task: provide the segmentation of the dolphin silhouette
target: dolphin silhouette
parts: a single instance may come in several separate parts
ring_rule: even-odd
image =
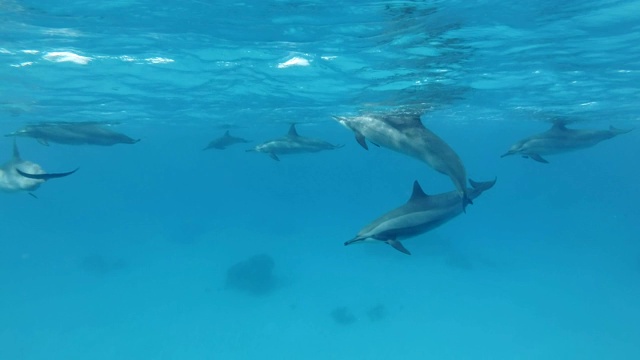
[[[224,149],[228,146],[239,143],[248,143],[248,140],[230,135],[229,130],[227,130],[224,135],[216,139],[211,141],[203,150],[214,149],[220,149],[220,150]]]
[[[409,251],[401,244],[401,240],[417,236],[439,227],[463,212],[463,201],[458,192],[454,191],[435,195],[426,195],[416,180],[413,185],[413,191],[409,200],[403,205],[386,213],[362,228],[354,238],[344,243],[345,246],[357,243],[375,241],[387,243],[400,252],[410,255]],[[485,182],[476,182],[469,179],[471,186],[467,192],[471,199],[475,199],[485,191],[494,186],[496,180]]]
[[[501,157],[518,154],[525,158],[530,158],[538,162],[545,163],[549,162],[542,156],[558,154],[594,146],[600,142],[631,131],[634,129],[625,130],[616,128],[612,126],[607,130],[568,129],[565,121],[555,121],[550,129],[542,133],[536,134],[518,141],[504,154]]]
[[[30,137],[35,139],[42,144],[48,146],[49,142],[72,145],[94,145],[109,146],[117,144],[132,144],[137,143],[141,139],[134,139],[124,134],[112,130],[108,127],[114,123],[90,121],[85,122],[44,122],[36,124],[30,124],[19,130],[4,136],[13,136]]]
[[[251,151],[266,153],[274,160],[279,161],[278,155],[290,154],[309,153],[335,149],[343,147],[343,145],[334,145],[322,140],[318,139],[300,136],[297,132],[295,124],[291,124],[288,133],[283,137],[267,141],[254,147],[253,149],[245,150],[248,152],[253,152]]]
[[[411,114],[392,113],[388,114],[373,114],[350,117],[334,116],[334,119],[347,128],[353,131],[357,141],[363,148],[368,149],[366,141],[412,157],[424,162],[437,171],[450,177],[463,200],[463,208],[472,203],[466,185],[466,170],[461,160],[455,151],[443,140],[423,125],[419,114]]]

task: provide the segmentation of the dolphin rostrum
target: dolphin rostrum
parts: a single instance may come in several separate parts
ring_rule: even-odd
[[[85,122],[45,122],[27,125],[23,128],[15,132],[5,135],[6,136],[15,136],[30,137],[35,139],[42,144],[48,146],[49,142],[73,145],[84,145],[82,144],[109,146],[117,144],[134,144],[141,140],[131,138],[124,134],[113,131],[108,127],[114,123],[90,121]]]
[[[220,149],[220,150],[224,149],[228,146],[239,143],[248,143],[249,141],[243,138],[237,137],[230,135],[229,130],[227,130],[224,135],[216,139],[211,141],[203,150],[214,149]]]
[[[366,141],[412,157],[424,162],[437,171],[450,177],[463,201],[463,208],[472,203],[466,185],[466,170],[461,160],[454,150],[443,140],[423,125],[419,114],[409,114],[393,113],[391,114],[374,114],[349,117],[333,116],[338,122],[355,133],[356,140],[363,148],[368,149]]]
[[[14,140],[12,159],[4,164],[0,168],[0,191],[7,192],[13,192],[26,191],[35,197],[31,192],[37,189],[43,183],[48,180],[67,176],[72,174],[79,169],[63,173],[45,173],[41,166],[30,161],[23,160],[20,155],[18,148]]]
[[[300,136],[297,132],[295,124],[291,124],[287,135],[279,138],[267,141],[254,147],[254,148],[246,151],[250,152],[252,151],[265,153],[275,160],[280,161],[278,155],[305,153],[312,153],[327,150],[337,149],[343,147],[343,145],[334,145],[322,140],[318,139]]]
[[[435,195],[426,195],[416,180],[413,185],[413,191],[409,200],[403,205],[381,216],[360,230],[354,238],[344,243],[345,246],[360,242],[377,241],[385,242],[400,252],[410,255],[409,251],[401,244],[401,240],[417,236],[439,227],[463,212],[463,202],[457,191],[453,191]],[[496,180],[485,182],[476,182],[469,179],[471,186],[467,192],[472,201],[494,185]]]
[[[542,156],[557,154],[590,147],[595,145],[604,140],[612,138],[618,135],[628,133],[634,129],[623,130],[610,126],[608,130],[594,130],[570,129],[566,127],[566,122],[562,121],[556,121],[550,129],[542,133],[536,134],[516,142],[502,157],[515,154],[519,154],[526,158],[530,158],[538,162],[545,163],[549,162]]]

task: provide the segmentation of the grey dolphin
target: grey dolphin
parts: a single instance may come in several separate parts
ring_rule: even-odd
[[[79,169],[63,173],[45,173],[41,166],[30,161],[22,160],[16,143],[14,139],[13,150],[13,154],[12,159],[4,164],[0,168],[0,191],[7,192],[16,192],[25,191],[30,192],[36,190],[41,184],[50,179],[64,177],[72,174]]]
[[[424,162],[437,171],[450,177],[463,200],[464,207],[472,202],[466,187],[466,170],[461,160],[455,151],[443,140],[423,125],[419,114],[407,114],[393,113],[391,114],[375,114],[350,117],[333,116],[338,122],[355,133],[357,142],[364,148],[369,149],[365,140],[368,140],[374,144],[412,157]]]
[[[416,180],[413,185],[413,191],[409,200],[403,205],[386,213],[361,229],[354,238],[344,243],[345,246],[356,243],[368,241],[379,241],[387,243],[400,252],[410,255],[409,251],[401,244],[401,240],[417,236],[439,227],[463,212],[463,202],[457,191],[453,191],[436,195],[426,195]],[[471,199],[475,199],[485,191],[494,186],[496,180],[485,182],[476,182],[469,179],[471,186],[467,192]]]
[[[220,150],[224,149],[228,146],[239,143],[248,143],[249,141],[243,138],[237,137],[230,135],[229,130],[227,130],[224,135],[216,139],[211,141],[203,150],[214,149],[220,149]]]
[[[44,122],[36,124],[30,124],[15,132],[5,135],[6,136],[15,136],[30,137],[35,139],[42,144],[48,146],[49,142],[72,145],[94,145],[109,146],[117,144],[132,144],[137,143],[141,139],[134,139],[124,134],[114,131],[108,128],[114,123],[86,121],[88,122]]]
[[[334,145],[322,140],[300,136],[296,130],[295,124],[291,124],[288,133],[283,137],[267,141],[252,148],[246,151],[250,152],[252,151],[265,153],[275,160],[280,161],[278,155],[305,153],[312,153],[327,150],[337,149],[343,147],[343,145]]]
[[[576,150],[590,147],[595,145],[604,140],[612,138],[618,135],[628,133],[634,129],[625,130],[616,128],[612,126],[607,130],[592,130],[572,129],[566,128],[566,122],[562,121],[555,121],[550,129],[542,133],[536,134],[521,140],[512,145],[509,151],[500,157],[516,154],[520,154],[525,158],[529,158],[542,163],[549,163],[542,155],[552,155]]]

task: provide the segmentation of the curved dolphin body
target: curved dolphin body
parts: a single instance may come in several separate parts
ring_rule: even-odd
[[[463,207],[473,202],[466,187],[466,170],[461,160],[455,151],[443,140],[424,126],[418,114],[377,114],[351,117],[334,117],[338,122],[355,133],[356,140],[363,148],[368,149],[366,141],[412,157],[424,162],[437,171],[450,177],[463,201]]]
[[[20,155],[18,148],[15,142],[14,142],[12,159],[4,164],[0,168],[0,191],[7,192],[16,192],[25,191],[30,192],[36,190],[41,184],[50,179],[64,177],[73,174],[77,169],[69,172],[61,173],[45,173],[41,166],[30,161],[23,160]]]
[[[401,252],[410,255],[410,252],[399,241],[420,235],[436,228],[454,218],[463,212],[463,202],[457,191],[453,191],[436,195],[426,195],[417,181],[415,181],[410,199],[403,205],[381,216],[360,230],[354,238],[344,243],[344,246],[362,242],[378,241],[386,243]],[[485,182],[476,182],[470,179],[471,187],[467,192],[471,199],[475,199],[485,191],[494,186],[496,180]]]
[[[15,136],[30,137],[35,139],[42,144],[48,146],[50,142],[62,144],[77,145],[94,145],[109,146],[117,144],[132,144],[137,143],[141,139],[133,139],[126,135],[109,129],[110,123],[96,122],[45,122],[41,123],[27,125],[23,128],[6,136]]]
[[[327,150],[331,150],[343,147],[343,145],[334,145],[322,140],[300,136],[295,128],[295,124],[291,124],[288,133],[283,137],[265,142],[254,147],[253,149],[247,150],[248,152],[252,151],[266,153],[274,160],[279,161],[278,155],[306,153],[312,153]]]
[[[203,150],[214,149],[220,149],[220,150],[224,149],[228,146],[239,143],[248,143],[248,140],[230,135],[228,129],[224,134],[224,135],[210,142]]]
[[[634,129],[625,130],[616,128],[612,126],[607,130],[587,130],[571,129],[567,128],[565,122],[557,121],[553,125],[549,130],[523,139],[511,146],[510,150],[500,157],[516,154],[520,154],[525,158],[529,158],[542,163],[549,163],[543,156],[557,154],[590,147],[595,145],[604,140],[612,138],[618,135],[628,133]]]

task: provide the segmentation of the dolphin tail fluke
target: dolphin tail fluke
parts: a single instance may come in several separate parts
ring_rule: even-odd
[[[21,169],[16,169],[16,170],[21,176],[32,179],[43,180],[49,180],[55,178],[59,178],[68,176],[74,173],[79,169],[77,168],[74,170],[69,172],[61,173],[56,173],[36,174],[32,174],[26,173],[20,170]]]
[[[463,208],[463,212],[466,213],[466,209],[467,205],[472,204],[473,204],[473,202],[466,191],[465,191],[462,196]]]
[[[493,187],[497,181],[497,177],[492,180],[493,181],[478,182],[471,179],[469,179],[469,182],[474,190],[484,191],[489,189]]]
[[[390,245],[395,249],[405,254],[410,255],[412,254],[402,245],[400,241],[393,239],[391,239],[386,241],[388,245],[389,244]]]

